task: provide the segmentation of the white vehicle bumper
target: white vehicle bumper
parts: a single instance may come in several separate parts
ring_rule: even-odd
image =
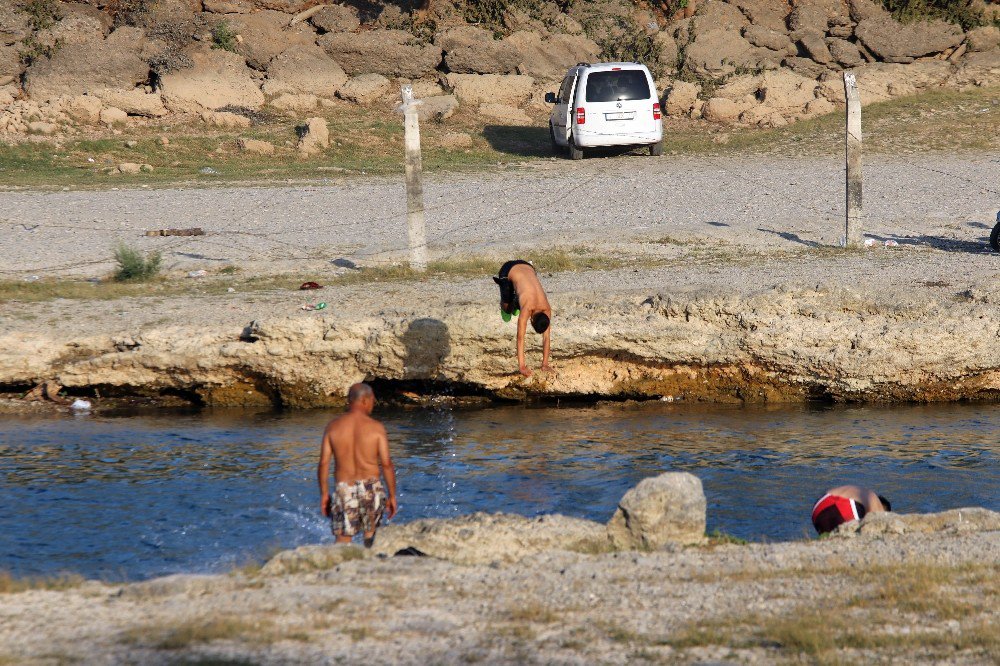
[[[574,126],[573,133],[574,141],[578,147],[620,146],[629,145],[657,144],[662,138],[662,130],[647,132],[631,132],[611,133],[589,132]]]

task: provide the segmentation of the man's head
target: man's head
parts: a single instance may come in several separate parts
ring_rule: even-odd
[[[545,332],[549,328],[550,322],[548,315],[540,312],[532,315],[530,322],[536,333],[541,334]]]
[[[878,498],[884,509],[887,512],[891,511],[891,504],[889,500],[885,497],[881,495],[878,495]]]
[[[348,409],[360,409],[366,413],[370,413],[374,407],[375,399],[373,390],[367,383],[356,383],[349,388],[348,395]]]

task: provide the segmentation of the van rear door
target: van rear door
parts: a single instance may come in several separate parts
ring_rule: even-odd
[[[558,141],[562,144],[568,143],[570,120],[572,110],[574,93],[577,79],[577,72],[573,71],[564,78],[557,95],[557,99],[553,114],[553,126]]]
[[[627,141],[628,135],[646,134],[657,130],[653,114],[653,91],[645,70],[638,68],[613,67],[607,70],[590,71],[586,77],[584,98],[586,111],[586,131],[605,136],[621,136]]]

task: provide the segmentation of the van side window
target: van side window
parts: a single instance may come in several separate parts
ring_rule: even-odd
[[[559,101],[565,103],[571,103],[570,96],[573,86],[574,77],[568,76],[563,79],[558,94]]]
[[[626,70],[591,72],[587,78],[586,91],[586,102],[605,102],[650,99],[650,89],[645,73],[641,70]]]

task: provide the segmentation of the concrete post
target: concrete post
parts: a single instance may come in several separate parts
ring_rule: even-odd
[[[861,103],[855,73],[851,71],[843,71],[846,102],[846,212],[844,246],[849,247],[860,247],[863,243],[863,227],[862,186],[863,182],[862,159]]]
[[[427,265],[427,250],[422,181],[422,165],[417,107],[421,102],[414,99],[412,86],[407,84],[401,87],[402,107],[404,118],[405,175],[407,199],[407,217],[411,267],[420,272],[426,271]]]

